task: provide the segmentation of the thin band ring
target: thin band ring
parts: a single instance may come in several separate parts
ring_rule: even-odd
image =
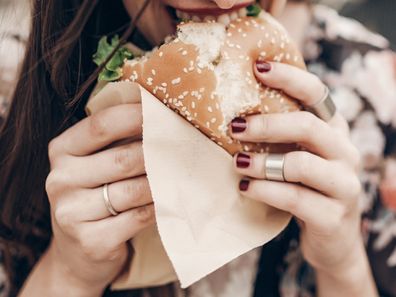
[[[285,182],[286,180],[284,174],[285,154],[270,154],[266,157],[265,162],[265,176],[267,180]]]
[[[110,199],[109,198],[108,188],[108,184],[105,184],[103,187],[103,195],[104,203],[107,209],[111,215],[116,216],[120,213],[116,211],[111,203]]]
[[[327,122],[328,122],[332,119],[336,112],[336,107],[330,95],[330,91],[328,87],[326,85],[325,87],[325,92],[322,98],[316,103],[307,107],[307,109],[323,120]]]

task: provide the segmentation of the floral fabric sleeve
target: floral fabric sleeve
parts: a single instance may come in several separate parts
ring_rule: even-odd
[[[305,49],[305,55],[310,71],[318,75],[331,88],[331,94],[340,112],[350,123],[352,140],[361,153],[363,166],[361,177],[364,190],[360,200],[363,219],[362,230],[373,271],[381,296],[388,297],[396,297],[396,58],[394,53],[390,51],[388,41],[382,37],[367,30],[358,22],[339,16],[336,11],[317,4],[313,10],[314,20],[308,33]],[[284,259],[282,267],[282,278],[279,291],[281,297],[314,296],[314,273],[303,260],[297,245],[290,240],[290,248]]]

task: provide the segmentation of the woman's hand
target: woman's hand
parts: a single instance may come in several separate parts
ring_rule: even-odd
[[[50,142],[49,151],[51,170],[47,180],[46,187],[51,207],[53,239],[49,252],[52,266],[62,281],[70,280],[61,290],[71,296],[79,296],[70,293],[73,286],[84,296],[99,296],[105,288],[118,274],[128,258],[128,247],[126,243],[138,232],[154,223],[152,199],[145,172],[141,142],[142,120],[140,97],[131,98],[131,104],[124,104],[108,108],[81,121]],[[106,208],[103,197],[103,184],[109,184],[108,189],[109,197],[114,208],[119,214],[113,217]],[[124,144],[120,144],[116,147],[112,144],[124,140]]]
[[[240,188],[243,195],[291,213],[297,218],[301,226],[301,248],[306,259],[317,271],[320,279],[321,274],[333,279],[343,278],[347,283],[353,277],[362,275],[357,270],[364,271],[371,280],[360,231],[360,216],[358,201],[361,188],[357,173],[359,166],[359,154],[349,139],[348,124],[338,113],[328,124],[309,112],[302,111],[285,114],[268,114],[250,116],[245,119],[236,119],[231,126],[233,138],[245,141],[275,143],[298,143],[307,151],[297,151],[286,154],[284,166],[284,176],[287,182],[277,182],[265,180],[265,154],[240,153],[235,156],[235,168],[239,173],[248,177],[240,182]],[[261,63],[255,65],[255,73],[258,79],[267,86],[282,90],[290,96],[299,100],[306,105],[312,105],[323,97],[325,88],[322,82],[314,75],[291,66],[278,63]],[[337,296],[359,296],[350,293],[342,295],[342,288],[338,286]],[[327,289],[325,296],[332,296]],[[374,295],[358,295],[362,296],[376,296]],[[376,292],[373,288],[370,292]]]

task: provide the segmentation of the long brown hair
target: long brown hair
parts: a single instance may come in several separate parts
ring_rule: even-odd
[[[83,108],[92,89],[92,84],[81,94],[81,87],[96,70],[91,58],[99,39],[104,35],[123,34],[128,27],[131,21],[123,6],[122,1],[96,0],[32,0],[32,27],[20,76],[6,121],[0,128],[0,258],[3,258],[12,288],[11,296],[15,296],[31,269],[48,246],[51,237],[50,212],[44,184],[49,171],[48,148],[49,141],[77,121],[85,116]],[[172,288],[149,289],[149,296],[174,296]],[[150,46],[144,39],[139,39],[142,49]],[[140,296],[142,292],[135,292],[127,296]],[[121,293],[114,296],[125,296]]]
[[[98,41],[103,35],[123,34],[130,25],[131,20],[124,8],[122,1],[92,0],[33,0],[32,5],[32,27],[20,75],[7,118],[0,130],[0,250],[11,285],[11,296],[15,296],[32,268],[47,247],[51,237],[50,212],[45,187],[45,180],[49,170],[48,152],[47,148],[50,140],[85,116],[83,109],[93,85],[89,84],[85,92],[79,92],[82,86],[96,70],[92,60]],[[169,290],[153,290],[151,295],[170,296]],[[140,296],[140,292],[134,292],[131,296]],[[143,39],[141,47],[148,47]]]

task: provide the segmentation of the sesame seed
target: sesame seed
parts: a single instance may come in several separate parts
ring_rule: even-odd
[[[211,123],[215,123],[216,122],[216,118],[212,118],[211,121]]]
[[[180,77],[176,77],[178,78],[173,79],[171,83],[174,85],[179,84],[181,82],[181,78]]]
[[[193,102],[192,100],[191,105],[194,110],[196,107],[196,105],[194,101]]]
[[[153,75],[154,77],[156,75],[156,71],[153,69],[152,68],[151,72]]]
[[[186,56],[188,54],[187,50],[184,50],[182,53],[183,56]]]
[[[167,87],[167,83],[164,82],[160,84],[162,85],[160,86]]]
[[[209,112],[213,112],[212,106],[211,108],[209,105],[208,110]]]
[[[159,57],[162,57],[163,56],[163,52],[161,52],[163,51],[159,52]]]

